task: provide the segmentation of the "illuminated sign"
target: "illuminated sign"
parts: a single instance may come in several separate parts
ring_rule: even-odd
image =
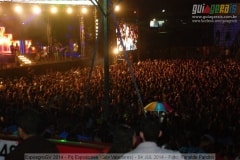
[[[92,1],[93,2],[96,2],[96,0],[90,1],[92,0],[13,0],[10,2],[25,3],[31,3],[46,4],[65,4],[80,5],[93,5]]]

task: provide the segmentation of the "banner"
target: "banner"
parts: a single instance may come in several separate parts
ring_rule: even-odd
[[[6,155],[10,153],[10,151],[14,150],[15,148],[18,144],[18,142],[13,140],[4,140],[0,139],[0,160],[4,160]]]
[[[94,154],[99,153],[105,153],[109,151],[110,145],[102,144],[100,142],[100,144],[84,142],[72,142],[64,140],[60,140],[52,139],[50,141],[56,144],[60,154],[67,153],[72,153],[76,154],[81,153],[90,153]],[[5,160],[5,156],[15,149],[15,148],[18,144],[18,141],[16,140],[12,140],[0,139],[0,160]]]

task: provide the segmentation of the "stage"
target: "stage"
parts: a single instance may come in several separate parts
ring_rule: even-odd
[[[0,54],[0,78],[5,78],[9,77],[10,78],[22,76],[28,74],[30,67],[34,72],[34,74],[42,74],[47,72],[48,71],[66,71],[71,69],[72,68],[76,67],[91,66],[91,62],[89,58],[87,57],[78,57],[74,56],[64,57],[58,57],[58,59],[55,59],[51,57],[48,59],[38,59],[37,60],[36,55],[23,55],[27,57],[31,60],[31,64],[24,64],[16,63],[15,60],[15,55],[9,54]]]

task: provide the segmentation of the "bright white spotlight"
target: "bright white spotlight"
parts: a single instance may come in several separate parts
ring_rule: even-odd
[[[34,6],[33,9],[32,9],[34,14],[40,14],[41,12],[41,8],[37,6]]]
[[[114,48],[113,50],[113,54],[118,55],[119,53],[119,52],[118,48]]]
[[[72,14],[73,13],[73,9],[70,7],[68,7],[66,11],[68,14]]]
[[[52,6],[54,7],[51,7],[51,13],[55,14],[56,12],[57,14],[57,10],[58,11],[56,7]]]
[[[120,10],[120,6],[118,5],[116,5],[114,9],[114,11],[119,12]]]
[[[14,9],[16,13],[22,13],[22,7],[18,5],[17,7],[16,5]]]
[[[82,13],[85,14],[89,11],[88,10],[86,7],[83,7],[81,10]]]

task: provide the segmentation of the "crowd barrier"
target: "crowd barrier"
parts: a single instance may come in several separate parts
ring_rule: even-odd
[[[48,140],[54,143],[55,143],[59,151],[59,153],[70,153],[74,154],[83,153],[92,153],[90,154],[99,153],[105,153],[109,151],[110,145],[110,144],[97,143],[85,142],[74,142],[63,140],[54,139],[50,139]],[[0,135],[0,160],[5,160],[5,156],[8,154],[17,146],[20,141],[19,141],[18,137],[14,136],[12,136]]]

